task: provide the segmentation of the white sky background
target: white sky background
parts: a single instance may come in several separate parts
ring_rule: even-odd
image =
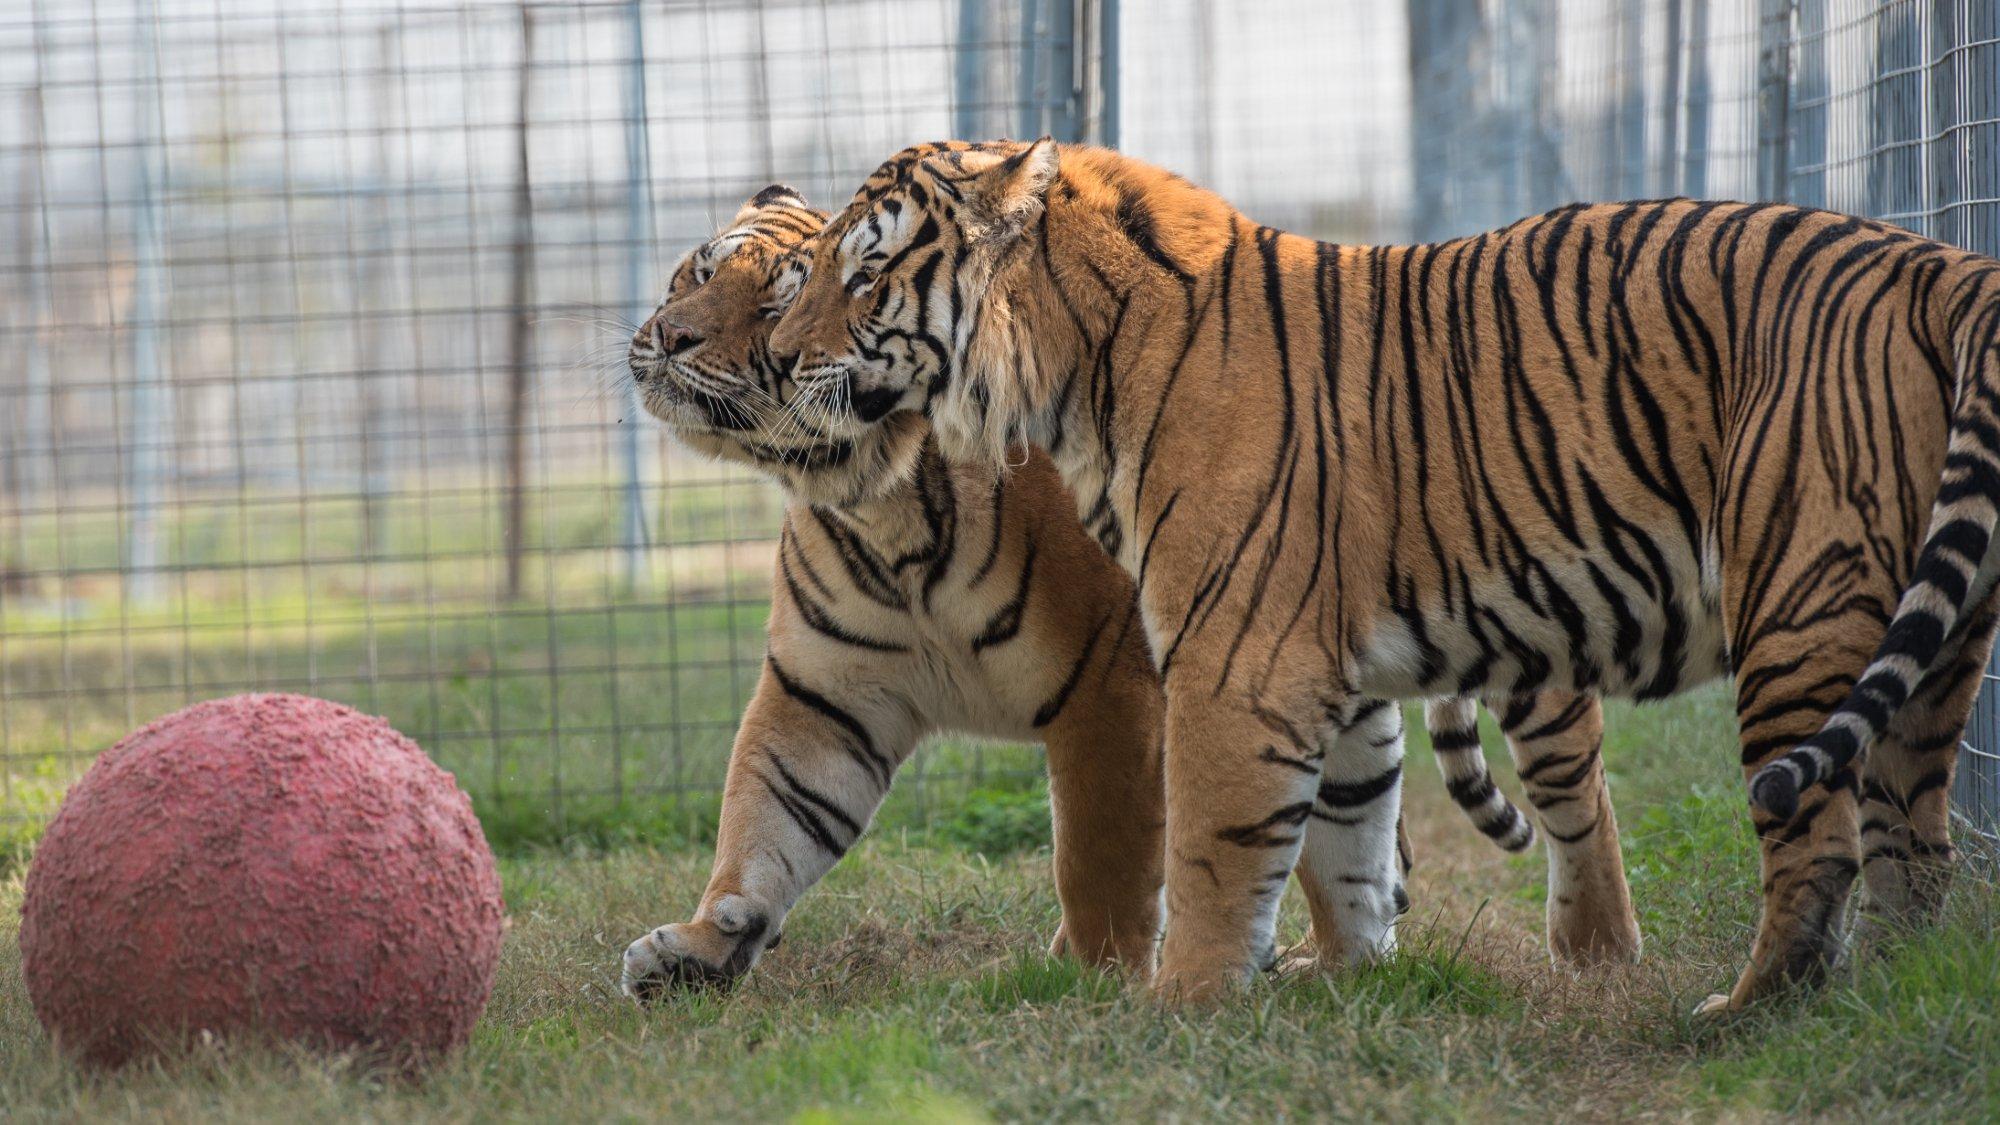
[[[1218,190],[1258,221],[1332,236],[1383,237],[1329,213],[1348,204],[1378,213],[1393,237],[1409,187],[1407,46],[1402,3],[1376,0],[1267,0],[1257,3],[1202,3],[1197,0],[1128,0],[1124,8],[1123,149]]]
[[[434,3],[379,0],[5,0],[0,18],[0,166],[20,163],[27,90],[41,72],[48,181],[70,195],[127,195],[126,161],[140,132],[141,12],[157,17],[162,99],[156,104],[170,175],[178,182],[227,173],[235,180],[365,187],[386,156],[389,181],[501,188],[511,179],[519,33],[515,5],[504,0]],[[1129,0],[1124,4],[1123,147],[1218,189],[1263,222],[1313,228],[1357,203],[1394,221],[1407,188],[1405,52],[1400,4],[1352,0],[1271,0],[1253,5],[1172,0]],[[648,4],[646,30],[649,137],[654,198],[677,216],[682,202],[720,220],[729,199],[779,176],[832,203],[897,147],[951,134],[957,0],[767,0],[762,11],[726,2]],[[615,5],[553,10],[539,21],[532,157],[539,191],[616,190],[626,177],[622,123],[627,27]],[[986,33],[1009,46],[1020,36],[1009,4]],[[994,56],[996,86],[1012,87],[1012,58]],[[393,82],[376,78],[386,44]]]
[[[160,120],[170,172],[199,177],[216,171],[224,132],[235,177],[359,185],[380,168],[394,182],[502,187],[510,177],[519,17],[513,0],[0,0],[0,206],[19,187],[28,90],[43,81],[48,179],[72,196],[123,195],[125,160],[137,135],[142,15],[151,12],[160,45]],[[1123,148],[1217,188],[1261,221],[1351,238],[1395,234],[1411,193],[1404,3],[1390,0],[1124,0]],[[895,148],[951,133],[958,0],[648,0],[645,32],[653,198],[670,212],[721,218],[730,198],[782,176],[830,203]],[[630,41],[620,4],[587,0],[541,9],[532,152],[537,182],[550,192],[614,187],[625,179],[623,82]],[[1710,0],[1711,192],[1739,196],[1754,188],[1755,6],[1741,0]],[[1556,2],[1560,100],[1571,122],[1584,123],[1619,77],[1615,34],[1625,0]],[[1873,72],[1872,0],[1826,0],[1825,76],[1834,90],[1859,91]],[[1866,150],[1865,104],[1850,94],[1827,106],[1830,205],[1860,208],[1866,180],[1846,172]],[[991,72],[1003,91],[1014,82],[1015,2],[990,5]],[[1577,169],[1591,167],[1606,139],[1576,126],[1562,140]],[[1649,52],[1642,79],[1651,100],[1663,89],[1665,59]],[[1647,43],[1665,42],[1661,2],[1645,2]],[[1573,194],[1599,197],[1607,188],[1580,171]],[[374,78],[386,43],[393,82]],[[1483,0],[1504,24],[1510,0]]]

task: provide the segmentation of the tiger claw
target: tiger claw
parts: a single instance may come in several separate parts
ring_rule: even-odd
[[[1729,995],[1724,993],[1717,993],[1709,996],[1696,1006],[1692,1014],[1697,1018],[1708,1019],[1715,1019],[1731,1014],[1737,1010]]]

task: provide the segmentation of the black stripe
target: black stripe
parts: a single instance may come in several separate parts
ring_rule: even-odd
[[[1366,804],[1391,791],[1399,781],[1401,774],[1401,765],[1397,764],[1370,778],[1355,782],[1323,781],[1318,792],[1318,801],[1332,808],[1350,808]]]
[[[781,758],[774,754],[769,754],[767,749],[767,755],[793,793],[801,799],[821,809],[840,823],[848,832],[850,839],[858,836],[862,830],[861,825],[833,802],[815,789],[799,781],[785,765]]]
[[[856,718],[818,693],[806,687],[787,674],[774,655],[767,652],[766,663],[788,696],[832,721],[853,736],[848,751],[885,789],[894,773],[894,765],[877,749],[869,732]]]
[[[1079,682],[1109,621],[1107,616],[1099,621],[1065,679],[1054,695],[1039,707],[1032,721],[1032,726],[1037,729],[1044,727],[1061,714]]]
[[[1312,814],[1313,804],[1308,801],[1284,806],[1255,824],[1226,827],[1215,832],[1218,840],[1244,847],[1275,848],[1287,847],[1299,842],[1300,834],[1295,831],[1288,832],[1283,829],[1297,829]]]
[[[878,652],[895,653],[908,651],[906,646],[897,643],[875,639],[849,630],[834,618],[829,610],[812,597],[797,583],[785,551],[779,553],[780,572],[792,601],[799,611],[801,618],[813,631],[840,643]]]
[[[993,615],[983,631],[971,641],[972,652],[978,653],[991,646],[1009,641],[1017,635],[1022,625],[1029,595],[1037,549],[1036,541],[1031,537],[1027,541],[1016,590],[1012,599]]]
[[[1481,749],[1481,740],[1476,728],[1435,730],[1430,731],[1433,751],[1443,753],[1453,753]]]
[[[837,857],[844,854],[845,846],[834,839],[822,821],[796,798],[780,790],[770,779],[759,774],[758,778],[779,806],[801,830],[809,838],[823,850]]]

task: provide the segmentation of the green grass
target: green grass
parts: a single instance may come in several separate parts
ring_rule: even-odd
[[[0,872],[16,865],[68,786],[101,751],[138,725],[197,700],[244,690],[305,691],[379,714],[423,745],[470,792],[496,846],[506,851],[561,842],[607,847],[636,840],[699,843],[712,836],[718,793],[737,717],[756,682],[764,645],[769,544],[781,515],[775,490],[707,466],[679,466],[655,494],[650,530],[647,583],[626,590],[618,572],[616,490],[600,481],[552,481],[530,493],[526,582],[518,599],[504,597],[498,495],[480,478],[409,480],[379,510],[374,550],[363,545],[364,508],[355,498],[235,492],[163,509],[159,534],[165,563],[185,569],[164,577],[152,602],[127,602],[117,580],[122,519],[111,497],[68,496],[64,513],[0,519]],[[893,826],[928,826],[936,806],[976,787],[988,790],[991,822],[961,824],[964,843],[999,851],[995,833],[1020,841],[1046,834],[1046,813],[1035,801],[1002,807],[1040,769],[1034,754],[954,743],[934,751],[905,781],[889,814]]]
[[[645,1119],[883,1121],[1216,1119],[1771,1118],[1983,1120],[1999,1112],[2000,896],[1974,876],[1959,879],[1944,926],[1862,955],[1824,990],[1719,1026],[1687,1018],[1695,1001],[1728,982],[1746,950],[1754,906],[1754,860],[1720,692],[1710,691],[1659,706],[1612,708],[1610,763],[1648,949],[1640,967],[1579,976],[1550,968],[1540,948],[1539,861],[1501,857],[1458,820],[1425,762],[1412,768],[1411,827],[1419,857],[1400,954],[1380,967],[1332,978],[1307,973],[1269,979],[1214,1013],[1165,1012],[1115,978],[1042,955],[1057,921],[1043,827],[1019,789],[998,787],[972,804],[925,807],[899,791],[878,830],[788,919],[785,942],[732,994],[696,993],[643,1012],[616,995],[617,956],[630,937],[691,910],[707,874],[702,821],[617,822],[557,848],[496,820],[511,925],[495,995],[469,1049],[419,1085],[385,1081],[335,1061],[239,1050],[99,1078],[73,1070],[43,1040],[22,993],[14,935],[21,874],[0,878],[0,1107],[19,1120],[446,1120]],[[1286,941],[1304,932],[1301,905],[1288,900],[1281,924]]]

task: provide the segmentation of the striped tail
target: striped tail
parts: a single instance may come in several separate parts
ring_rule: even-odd
[[[1911,580],[1868,667],[1842,703],[1811,738],[1756,772],[1750,786],[1752,805],[1786,822],[1796,814],[1801,792],[1846,768],[1888,725],[1932,667],[1966,607],[1974,578],[1985,559],[2000,512],[2000,354],[2000,303],[1985,295],[1983,283],[1975,282],[1981,294],[1968,319],[1952,334],[1958,377],[1940,486]]]
[[[1478,829],[1506,851],[1517,852],[1527,848],[1536,837],[1531,823],[1492,782],[1477,732],[1477,705],[1471,698],[1449,698],[1431,701],[1426,707],[1425,720],[1437,761],[1444,776],[1448,793]]]

